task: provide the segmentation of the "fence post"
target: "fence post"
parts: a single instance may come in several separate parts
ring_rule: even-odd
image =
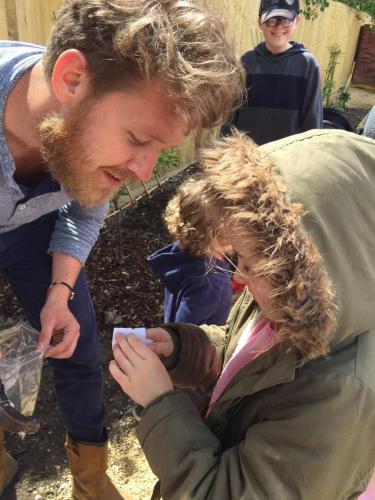
[[[7,39],[8,37],[8,27],[7,20],[6,7],[5,0],[0,0],[0,39]]]

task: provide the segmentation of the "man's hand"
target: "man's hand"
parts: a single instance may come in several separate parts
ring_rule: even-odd
[[[153,343],[149,345],[149,348],[156,354],[160,357],[168,357],[172,354],[174,350],[174,346],[172,338],[168,331],[162,328],[151,328],[146,330],[146,337],[153,341]]]
[[[50,292],[40,315],[41,321],[41,332],[38,344],[38,349],[44,352],[46,357],[61,359],[71,357],[76,347],[80,332],[80,328],[79,324],[69,309],[67,304],[66,291],[64,287],[60,288],[54,287]]]
[[[126,337],[118,335],[116,339],[116,343],[113,349],[115,360],[110,362],[109,369],[113,377],[119,384],[124,392],[137,403],[144,407],[156,398],[173,389],[173,385],[167,371],[155,353],[153,352],[134,335],[130,335]]]

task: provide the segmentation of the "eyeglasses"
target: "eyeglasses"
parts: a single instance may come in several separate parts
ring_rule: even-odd
[[[293,19],[289,19],[285,17],[280,16],[276,16],[270,18],[263,23],[268,27],[275,27],[281,24],[283,26],[282,27],[286,28],[290,27],[294,24],[295,20],[295,16]]]

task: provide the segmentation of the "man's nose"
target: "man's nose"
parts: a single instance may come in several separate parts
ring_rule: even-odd
[[[152,175],[154,169],[159,155],[157,154],[151,154],[153,155],[147,154],[149,155],[140,156],[135,159],[130,160],[127,164],[127,168],[136,175],[137,178],[141,181],[145,181],[149,180]]]

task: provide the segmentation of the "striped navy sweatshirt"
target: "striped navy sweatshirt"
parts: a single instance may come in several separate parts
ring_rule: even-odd
[[[245,132],[259,145],[315,128],[321,128],[323,119],[319,67],[313,55],[301,44],[291,42],[291,48],[277,55],[271,53],[262,41],[254,50],[246,52],[241,58],[247,74],[247,103],[235,113],[230,122],[225,125],[222,131],[224,135],[228,133],[230,124]]]

